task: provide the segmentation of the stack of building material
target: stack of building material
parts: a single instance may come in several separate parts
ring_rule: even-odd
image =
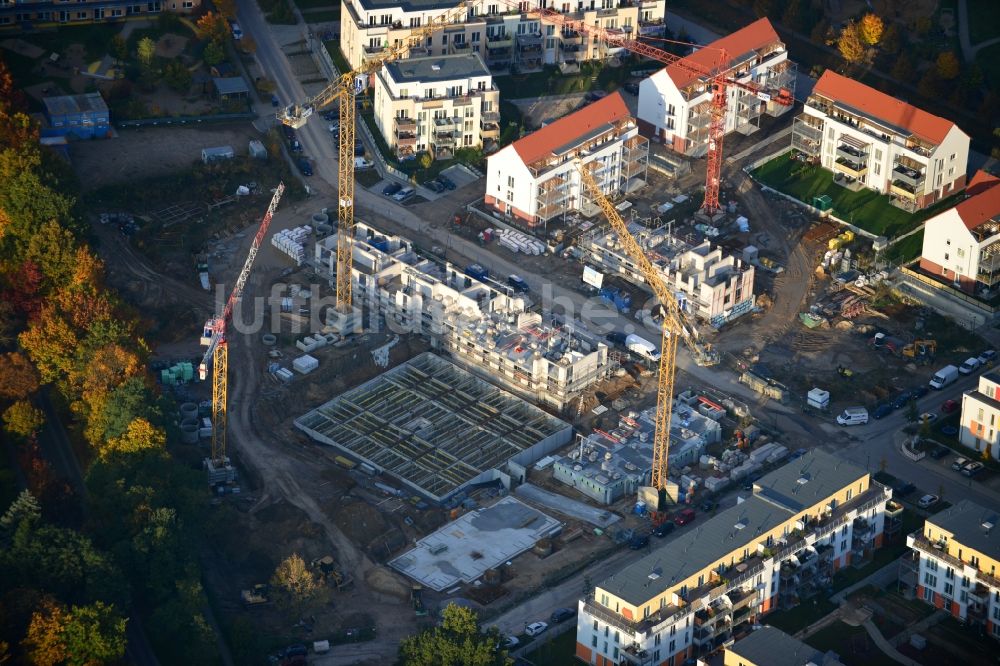
[[[729,483],[731,481],[725,477],[706,477],[704,481],[704,485],[707,491],[711,492],[715,492]]]
[[[172,385],[192,381],[193,377],[193,364],[189,362],[182,362],[161,371],[161,382],[165,385]]]
[[[293,369],[301,374],[308,374],[317,368],[320,362],[314,357],[307,355],[303,355],[293,361]]]
[[[543,242],[522,232],[508,229],[499,229],[494,233],[500,245],[516,253],[519,252],[534,256],[538,256],[544,254],[546,247]]]
[[[309,224],[299,227],[280,231],[272,237],[272,245],[293,259],[297,265],[301,265],[305,259],[305,245],[312,232],[312,228]]]

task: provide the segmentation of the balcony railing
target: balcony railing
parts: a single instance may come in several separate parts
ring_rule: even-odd
[[[898,164],[893,168],[892,175],[894,180],[900,181],[914,188],[920,186],[925,181],[925,175],[924,171],[915,169]]]
[[[847,175],[857,179],[863,179],[867,171],[867,166],[849,161],[843,158],[838,158],[834,165],[835,171],[839,171]]]
[[[898,181],[893,181],[890,187],[890,192],[895,195],[908,200],[915,200],[917,196],[913,188],[905,183]]]

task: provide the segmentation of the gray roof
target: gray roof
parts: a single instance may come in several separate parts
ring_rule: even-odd
[[[227,77],[223,78],[215,77],[213,81],[216,89],[220,95],[225,95],[245,93],[249,92],[247,85],[242,77]]]
[[[868,473],[864,470],[817,449],[764,476],[755,484],[754,494],[738,505],[721,511],[711,518],[684,528],[681,534],[603,581],[599,586],[631,604],[641,605],[659,593],[700,572],[727,554],[757,541],[760,536]],[[802,485],[797,480],[805,476],[810,479]],[[659,574],[651,580],[650,573]]]
[[[435,9],[448,10],[452,9],[457,5],[452,1],[444,0],[360,0],[360,5],[366,10],[401,8],[405,12],[413,12],[433,10]]]
[[[489,76],[490,72],[478,53],[416,58],[396,61],[385,65],[390,77],[395,83],[448,81],[468,77]]]
[[[85,94],[45,97],[43,101],[50,116],[89,112],[108,113],[108,108],[100,93],[94,92]]]
[[[754,492],[764,499],[797,513],[817,503],[841,489],[865,477],[869,473],[860,467],[835,457],[818,449],[814,449],[796,460],[792,461],[761,478],[755,485]]]
[[[839,662],[834,659],[828,660],[822,652],[798,640],[778,629],[768,626],[752,632],[726,650],[759,666],[804,666],[810,663],[831,665]]]
[[[953,540],[991,557],[1000,559],[1000,517],[996,508],[987,508],[968,500],[962,500],[947,509],[927,518],[926,522],[954,534]]]

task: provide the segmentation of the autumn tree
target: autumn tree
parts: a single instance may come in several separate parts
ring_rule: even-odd
[[[229,26],[226,18],[222,15],[209,11],[198,20],[196,28],[196,33],[199,39],[206,42],[221,42],[225,40],[229,33]]]
[[[3,414],[4,427],[7,432],[25,438],[29,438],[36,434],[41,429],[45,422],[44,413],[25,400],[19,400],[5,410]]]
[[[279,564],[271,578],[271,584],[285,606],[298,612],[306,605],[317,597],[320,591],[320,585],[314,573],[307,567],[305,562],[297,553],[293,553]]]
[[[218,9],[220,14],[227,19],[232,20],[236,18],[236,4],[235,0],[215,0],[215,8]]]
[[[24,643],[28,657],[34,666],[56,666],[65,662],[68,656],[67,649],[63,634],[66,628],[67,618],[64,608],[48,598],[43,600],[41,608],[32,614],[27,634]]]
[[[495,626],[485,632],[481,631],[478,618],[473,610],[450,603],[442,612],[442,621],[440,626],[425,630],[415,636],[404,638],[399,648],[399,663],[405,666],[507,666],[514,663],[503,648],[499,631]]]
[[[837,41],[837,46],[838,50],[845,61],[851,64],[859,64],[865,61],[867,55],[867,51],[859,33],[858,27],[854,22],[850,22],[841,31]]]
[[[960,63],[955,53],[951,51],[946,51],[939,54],[935,63],[935,69],[938,76],[941,80],[949,81],[957,78],[960,72]]]
[[[864,43],[870,46],[876,46],[880,41],[883,35],[884,29],[884,24],[881,18],[877,15],[873,13],[867,13],[862,18],[858,25],[858,32],[859,36]]]
[[[109,439],[99,452],[103,456],[118,454],[132,454],[144,451],[151,451],[162,450],[165,446],[166,437],[163,430],[153,425],[144,418],[137,418],[130,422],[125,431],[120,437]]]
[[[113,607],[100,602],[87,606],[73,606],[69,610],[47,599],[42,608],[32,616],[25,642],[32,662],[37,666],[55,666],[62,663],[71,666],[96,666],[117,661],[124,656],[126,620],[119,615]]]
[[[11,352],[0,356],[0,400],[23,400],[36,391],[39,385],[39,376],[37,371],[26,356],[19,352]]]
[[[141,64],[147,68],[151,66],[155,56],[156,44],[150,37],[146,36],[141,39],[137,45],[137,56]]]
[[[37,523],[41,516],[41,508],[36,498],[27,490],[22,490],[0,518],[0,529],[5,537],[3,542],[9,542],[8,537],[13,537],[13,531],[19,527],[25,521],[29,527]]]

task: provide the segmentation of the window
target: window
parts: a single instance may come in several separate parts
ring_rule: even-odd
[[[508,176],[507,182],[508,186],[509,187],[513,188],[515,186],[514,183],[515,182],[513,176]]]
[[[619,643],[620,641],[620,633],[617,629],[614,636],[614,639],[615,643]]]
[[[599,628],[599,624],[598,620],[595,619],[593,622],[593,629],[596,633],[597,632]]]
[[[957,250],[957,253],[959,257],[964,257],[965,255],[965,250],[960,248],[960,249]]]
[[[944,594],[949,597],[953,597],[954,591],[954,587],[952,583],[945,583],[944,588]]]
[[[932,588],[936,587],[937,583],[937,577],[925,572],[924,582],[925,586]]]
[[[472,43],[476,43],[480,42],[480,31],[476,31],[471,33],[471,41]]]
[[[654,635],[654,646],[657,646],[661,644],[661,635],[658,633]],[[673,631],[673,626],[672,629]]]
[[[676,647],[675,640],[671,640],[668,647],[668,652],[672,654],[673,653],[675,652]]]
[[[956,154],[954,153],[949,156],[949,162],[953,162],[956,158]]]
[[[926,568],[930,571],[937,571],[939,567],[939,563],[934,559],[929,558],[926,562]]]
[[[948,580],[953,580],[954,578],[954,569],[951,567],[947,567],[945,573],[945,578]]]
[[[667,114],[669,116],[674,116],[676,112],[675,111],[675,107],[673,104],[669,104],[671,105],[668,105]]]
[[[944,260],[947,261],[949,260],[949,255],[950,254],[946,253],[944,255]]]
[[[421,24],[421,18],[419,17],[411,17],[409,23],[411,28],[416,28],[420,26]]]
[[[598,639],[596,635],[595,634],[592,638],[591,644],[593,648],[597,648]]]
[[[881,149],[876,148],[874,152],[874,156],[876,161],[881,161],[883,156],[882,153]]]
[[[666,129],[669,130],[673,131],[675,128],[674,118],[667,118],[667,124]]]
[[[848,501],[852,498],[853,492],[853,490],[852,489],[848,489],[847,493],[846,498]]]
[[[924,592],[924,599],[927,601],[932,602],[934,598],[934,594],[935,594],[934,590],[929,587],[925,587]]]

